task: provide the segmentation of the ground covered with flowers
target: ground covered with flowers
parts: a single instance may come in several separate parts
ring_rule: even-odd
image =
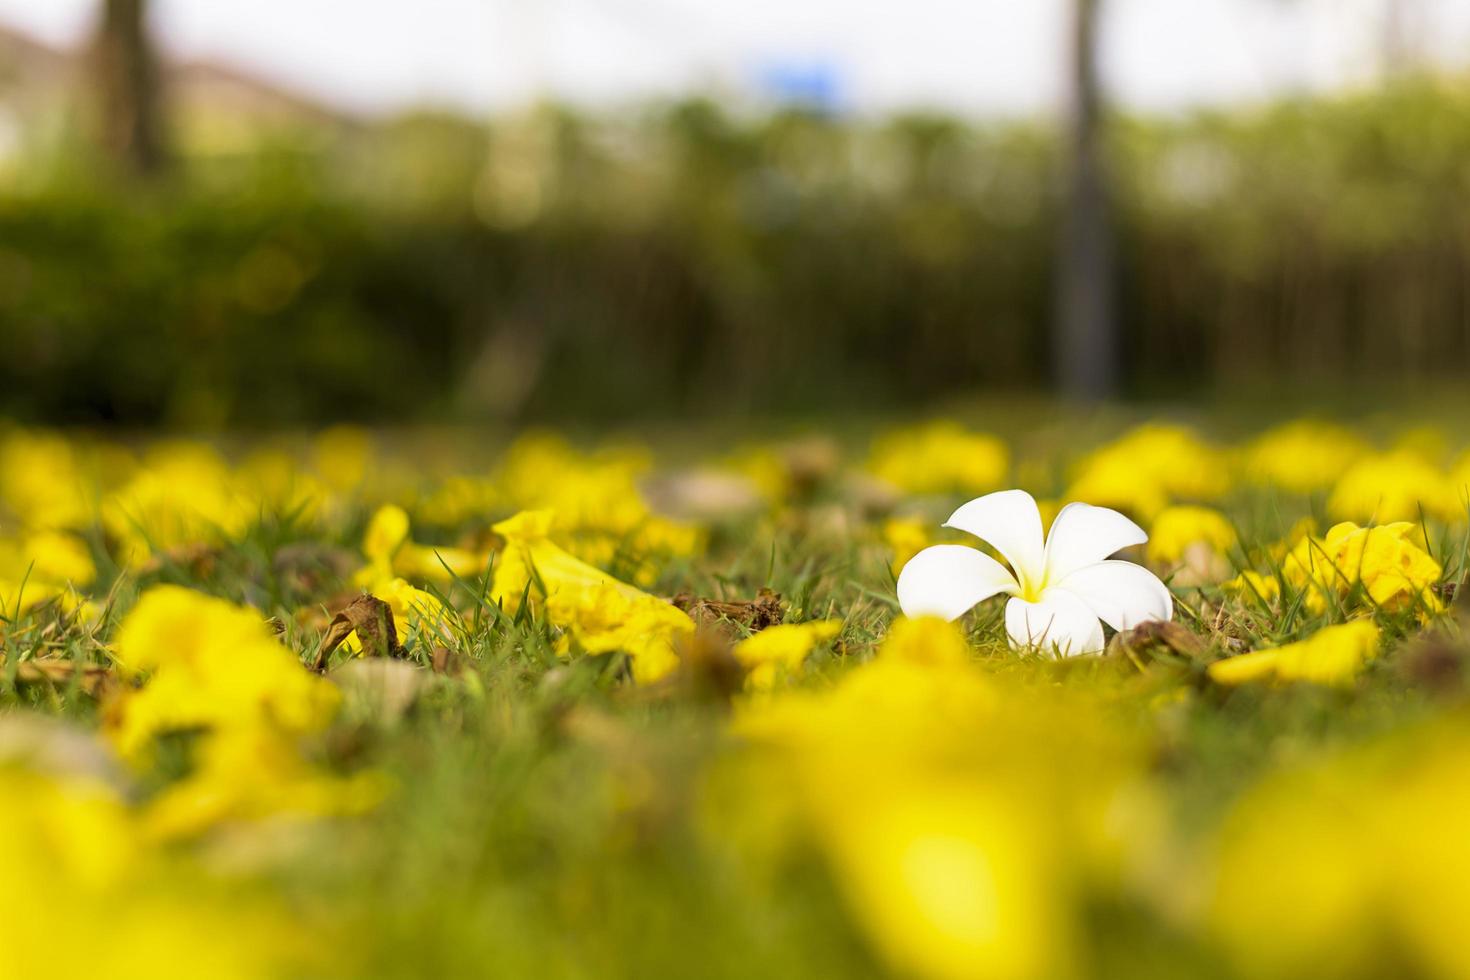
[[[1470,647],[1462,635],[1470,500],[1470,458],[1457,434],[1387,422],[1286,421],[1261,430],[1121,418],[987,425],[972,417],[832,436],[579,442],[541,431],[499,441],[463,434],[377,434],[348,429],[219,445],[3,428],[0,451],[0,894],[6,897],[5,975],[148,977],[484,976],[589,977],[899,976],[916,978],[1145,976],[1469,977]],[[942,525],[967,500],[1014,487],[1030,493],[1046,526],[1070,500],[1119,510],[1149,535],[1118,554],[1167,582],[1171,621],[1094,618],[1098,650],[1017,641],[1004,595],[910,619],[899,614],[898,579],[909,559],[937,543],[999,548],[977,558],[1018,596],[1041,595],[1003,548]]]

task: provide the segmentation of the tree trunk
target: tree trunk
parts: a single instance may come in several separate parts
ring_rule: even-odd
[[[1056,285],[1056,321],[1053,338],[1056,377],[1064,395],[1084,401],[1097,401],[1116,396],[1119,386],[1121,343],[1115,303],[1114,257],[1107,169],[1103,144],[1102,97],[1098,66],[1099,28],[1102,0],[1075,0],[1070,56],[1072,102],[1066,164],[1066,182]]]
[[[163,133],[161,75],[147,27],[147,0],[103,0],[101,17],[95,42],[94,61],[99,137],[104,149],[123,169],[136,175],[151,176],[163,170],[167,162]]]

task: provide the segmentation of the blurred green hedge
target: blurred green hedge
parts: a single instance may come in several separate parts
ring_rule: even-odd
[[[550,419],[897,407],[982,388],[1029,388],[1045,385],[1057,184],[1056,138],[1042,126],[1014,123],[979,126],[923,115],[873,123],[785,113],[750,120],[698,102],[597,120],[551,108],[488,128],[434,116],[266,147],[245,157],[192,159],[169,184],[139,188],[75,177],[29,178],[0,193],[0,413],[34,420],[205,425],[286,424],[329,418],[399,421],[479,415]],[[1249,380],[1461,377],[1470,363],[1470,93],[1446,83],[1418,83],[1378,93],[1163,120],[1116,119],[1113,154],[1130,386],[1147,392]]]

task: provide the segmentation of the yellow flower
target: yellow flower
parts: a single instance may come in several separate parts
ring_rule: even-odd
[[[1218,683],[1231,686],[1257,681],[1299,681],[1338,686],[1350,686],[1369,661],[1376,655],[1378,647],[1378,630],[1370,620],[1358,620],[1322,629],[1305,640],[1283,646],[1240,655],[1213,663],[1207,669],[1210,678]]]
[[[370,520],[364,535],[362,550],[370,563],[354,575],[354,584],[369,589],[378,582],[399,578],[450,583],[455,577],[472,578],[484,571],[489,556],[458,548],[419,545],[412,541],[410,534],[410,518],[403,508],[390,504],[379,508]]]
[[[1246,448],[1244,466],[1247,478],[1256,483],[1274,485],[1294,493],[1306,494],[1329,487],[1355,462],[1371,452],[1368,443],[1350,430],[1338,425],[1308,420],[1299,420],[1272,429],[1259,437]]]
[[[96,566],[85,544],[78,537],[55,531],[43,531],[26,536],[21,544],[19,559],[28,566],[33,577],[43,581],[68,584],[84,587],[92,584],[96,577]],[[7,565],[5,558],[0,558],[0,568]],[[12,566],[8,569],[13,575],[16,569]],[[5,550],[0,542],[0,555]]]
[[[1306,539],[1314,537],[1318,534],[1318,524],[1314,518],[1307,516],[1297,520],[1282,539],[1267,547],[1267,554],[1274,563],[1281,563]]]
[[[899,974],[949,980],[984,977],[1019,978],[1066,975],[1074,966],[1083,888],[1115,874],[1140,807],[1129,800],[1135,753],[1093,706],[1048,689],[1044,697],[986,676],[972,666],[917,649],[952,647],[958,637],[943,634],[948,624],[913,620],[874,661],[849,671],[830,690],[791,690],[738,708],[733,731],[745,741],[746,789],[721,814],[727,820],[809,840],[829,862],[842,895],[878,951]]]
[[[295,740],[267,727],[249,726],[227,729],[207,735],[196,749],[192,773],[151,799],[142,819],[142,832],[151,839],[164,840],[195,836],[220,824],[281,816],[306,819],[359,814],[378,806],[389,789],[383,775],[371,771],[344,778],[318,770],[302,758]]]
[[[1252,570],[1244,570],[1236,577],[1221,583],[1221,587],[1228,592],[1235,594],[1247,601],[1269,605],[1273,603],[1280,597],[1281,583],[1277,577],[1270,575],[1264,575]]]
[[[490,597],[508,611],[514,611],[525,594],[542,607],[551,623],[566,631],[568,641],[590,654],[622,650],[630,656],[634,680],[647,683],[670,673],[678,664],[676,645],[692,634],[695,625],[684,612],[575,558],[549,539],[555,516],[549,511],[527,511],[494,525],[494,530],[507,542],[496,563]]]
[[[875,476],[906,492],[920,494],[979,493],[997,489],[1004,483],[1010,464],[1009,450],[1002,441],[991,435],[970,432],[953,421],[937,420],[924,425],[887,432],[874,440],[867,467]]]
[[[0,501],[28,528],[78,528],[90,523],[95,512],[95,490],[73,445],[59,435],[14,431],[0,438]]]
[[[408,514],[404,509],[395,505],[387,505],[378,509],[369,520],[362,543],[362,550],[369,560],[390,562],[399,549],[409,541],[410,521]]]
[[[530,432],[517,439],[508,449],[494,480],[500,498],[514,507],[550,511],[556,516],[548,534],[566,551],[590,564],[609,564],[615,556],[631,564],[635,581],[647,585],[656,579],[660,560],[699,553],[705,542],[701,530],[652,513],[637,485],[652,465],[647,451],[635,448],[605,449],[595,453],[580,453],[559,436],[543,432]]]
[[[180,980],[203,976],[225,980],[259,980],[304,972],[289,917],[203,874],[191,873],[187,863],[168,860],[152,845],[135,813],[116,790],[94,779],[36,772],[9,762],[0,765],[0,837],[13,845],[0,867],[0,894],[25,897],[8,912],[4,975],[35,980],[63,980],[99,971],[116,980]]]
[[[455,475],[446,479],[416,505],[416,512],[429,523],[440,526],[462,525],[484,519],[485,515],[495,512],[501,503],[498,492],[490,479],[478,476]]]
[[[1390,736],[1308,767],[1292,767],[1272,775],[1237,801],[1221,833],[1208,921],[1246,976],[1384,976],[1406,974],[1446,977],[1470,976],[1470,955],[1463,938],[1463,924],[1470,915],[1470,838],[1464,833],[1463,818],[1470,806],[1470,735],[1460,719]]]
[[[132,815],[114,789],[98,779],[81,776],[48,776],[8,763],[0,766],[0,824],[6,840],[25,844],[15,847],[4,863],[13,872],[16,861],[89,890],[104,889],[127,877],[139,860]],[[6,873],[0,869],[0,881],[5,881]]]
[[[1466,515],[1466,503],[1447,475],[1415,453],[1401,451],[1365,457],[1345,472],[1337,483],[1327,502],[1328,511],[1341,520],[1371,520],[1381,523],[1419,520],[1422,514],[1448,522],[1463,520]]]
[[[881,951],[904,972],[942,980],[1037,978],[1064,971],[1075,927],[1069,922],[1042,830],[1026,821],[1014,806],[976,787],[958,784],[907,793],[864,809],[862,818],[834,823],[827,843],[854,911]]]
[[[1184,560],[1192,549],[1203,546],[1208,556],[1224,557],[1237,543],[1236,531],[1230,521],[1216,509],[1193,505],[1177,505],[1165,509],[1156,516],[1152,523],[1145,555],[1150,563],[1163,566],[1174,565]]]
[[[921,518],[911,517],[894,517],[885,521],[882,527],[882,534],[885,544],[892,554],[890,566],[895,576],[899,573],[904,565],[916,554],[933,543],[930,532],[932,522]]]
[[[27,535],[16,543],[0,538],[0,613],[7,615],[25,611],[47,600],[72,596],[72,587],[86,587],[96,579],[96,567],[84,543],[77,538],[59,531],[41,531]]]
[[[1431,465],[1441,465],[1448,451],[1448,439],[1444,430],[1436,425],[1424,424],[1406,429],[1398,433],[1391,447],[1391,452],[1402,452],[1416,455]]]
[[[307,671],[292,653],[278,644],[256,612],[177,587],[159,586],[145,593],[121,625],[116,642],[118,661],[148,674],[140,689],[123,691],[107,709],[107,727],[121,754],[137,763],[148,762],[154,737],[171,732],[195,733],[190,774],[165,788],[150,804],[143,823],[144,834],[159,839],[194,835],[222,823],[282,815],[302,818],[360,811],[376,804],[385,790],[379,775],[340,778],[317,770],[300,753],[301,736],[321,730],[333,718],[342,697],[336,685]]]
[[[1449,482],[1458,499],[1463,502],[1470,501],[1470,451],[1466,451],[1455,463],[1450,473]]]
[[[1120,509],[1148,521],[1174,499],[1215,500],[1229,490],[1230,482],[1225,455],[1184,427],[1151,424],[1139,427],[1085,457],[1078,466],[1075,479],[1065,496],[1069,499]]]
[[[636,484],[651,466],[648,452],[634,449],[608,450],[594,454],[581,454],[560,436],[545,432],[528,432],[515,441],[506,451],[496,478],[505,499],[514,507],[538,507],[553,511],[560,528],[596,528],[608,530],[627,530],[637,525],[649,513]]]
[[[956,624],[937,616],[921,616],[914,618],[900,617],[894,621],[878,653],[879,658],[937,666],[950,666],[971,661],[971,651],[963,634]]]
[[[740,641],[734,648],[735,658],[747,668],[746,687],[755,691],[770,691],[780,676],[797,674],[806,658],[817,645],[830,640],[840,632],[842,622],[838,620],[825,620],[796,624],[782,624],[768,627]]]
[[[109,711],[110,733],[121,754],[138,761],[145,758],[154,736],[171,731],[265,726],[295,735],[320,730],[334,716],[340,697],[333,684],[308,672],[292,653],[279,644],[257,612],[175,586],[156,586],[145,593],[121,624],[115,645],[117,660],[125,669],[150,673],[143,687],[120,694]]]
[[[1442,567],[1418,544],[1423,531],[1408,521],[1368,528],[1345,522],[1332,527],[1323,539],[1304,535],[1281,560],[1281,576],[1292,589],[1305,593],[1304,604],[1310,613],[1323,613],[1335,602],[1347,602],[1356,596],[1359,585],[1371,605],[1393,613],[1417,608],[1426,615],[1443,611],[1443,603],[1430,588],[1442,577]],[[1224,587],[1248,600],[1272,602],[1280,596],[1280,583],[1277,578],[1246,571]]]
[[[1401,611],[1421,603],[1430,611],[1438,611],[1442,605],[1429,589],[1442,577],[1442,568],[1418,543],[1423,532],[1416,525],[1407,522],[1364,528],[1345,522],[1328,529],[1324,548],[1348,581],[1361,581],[1374,604],[1389,611]]]
[[[205,445],[181,442],[160,444],[150,452],[143,467],[119,490],[102,500],[102,520],[108,532],[119,544],[121,561],[134,563],[153,553],[199,544],[216,544],[239,537],[260,515],[260,501],[242,492],[221,457]]]

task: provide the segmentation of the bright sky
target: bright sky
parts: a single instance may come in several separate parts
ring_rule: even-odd
[[[836,78],[842,101],[863,111],[921,105],[977,114],[1046,111],[1059,103],[1068,0],[153,0],[155,23],[168,50],[187,58],[216,58],[339,105],[370,111],[429,101],[483,111],[518,104],[538,90],[585,102],[616,101],[703,89],[744,95],[775,67],[819,67]],[[1446,65],[1470,64],[1470,4],[1463,0],[1106,0],[1105,73],[1112,96],[1134,107],[1159,109],[1260,97],[1291,88],[1322,89],[1371,81],[1380,64],[1381,29],[1387,4],[1401,4],[1427,57]],[[88,31],[98,0],[0,0],[0,20],[56,43],[73,43]]]

